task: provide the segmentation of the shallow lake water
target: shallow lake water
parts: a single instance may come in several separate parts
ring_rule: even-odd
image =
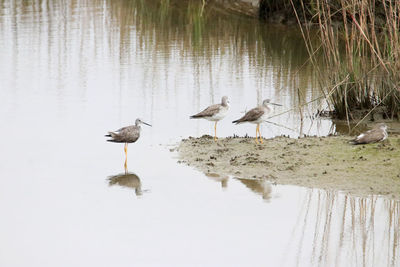
[[[301,134],[324,135],[335,132],[335,124],[329,120],[311,121],[312,111],[325,105],[317,101],[299,111],[298,105],[320,97],[312,67],[305,65],[307,54],[297,30],[279,26],[270,26],[251,19],[223,13],[216,7],[209,7],[201,14],[197,1],[115,1],[86,0],[80,1],[1,0],[0,5],[0,145],[0,266],[378,266],[398,266],[400,209],[399,202],[374,196],[360,198],[337,192],[288,186],[272,185],[266,182],[229,177],[207,176],[191,168],[177,163],[177,153],[171,151],[183,137],[213,134],[213,124],[207,121],[190,120],[189,116],[228,94],[231,104],[230,114],[218,124],[218,136],[255,134],[255,125],[233,125],[231,121],[241,116],[243,112],[268,98],[283,105],[276,112],[287,112],[270,120],[277,124],[264,124],[261,131],[266,138],[284,134],[296,137]],[[138,116],[154,127],[142,126],[142,135],[137,143],[128,146],[128,174],[124,173],[124,145],[105,142],[104,133],[133,123]]]

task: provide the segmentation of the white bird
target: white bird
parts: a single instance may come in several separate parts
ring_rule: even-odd
[[[257,133],[259,134],[260,142],[263,143],[262,139],[261,138],[261,134],[259,128],[261,123],[265,121],[272,112],[273,111],[273,107],[269,105],[272,105],[281,106],[280,104],[272,103],[271,104],[270,99],[265,99],[262,105],[252,109],[247,112],[246,112],[244,116],[237,120],[233,121],[233,123],[238,124],[247,122],[255,124],[257,124],[256,131],[256,137],[255,139],[256,143],[259,143],[257,137]]]
[[[229,101],[227,96],[223,96],[221,100],[221,104],[215,104],[208,107],[202,111],[194,115],[190,116],[191,119],[203,118],[215,122],[214,129],[215,129],[215,133],[214,140],[217,140],[216,131],[217,122],[223,119],[226,115],[229,109]]]
[[[350,141],[351,144],[366,144],[378,142],[385,140],[388,136],[387,129],[387,125],[383,123],[378,123],[374,128],[363,133],[358,136],[353,140]]]
[[[108,137],[112,137],[106,141],[120,143],[125,143],[124,149],[126,158],[125,161],[125,167],[126,169],[127,161],[127,155],[128,143],[132,143],[136,142],[139,138],[140,136],[141,128],[140,124],[144,124],[150,126],[152,126],[149,124],[144,122],[140,119],[139,118],[135,120],[135,125],[133,125],[121,128],[115,131],[111,131],[106,135],[104,136]]]

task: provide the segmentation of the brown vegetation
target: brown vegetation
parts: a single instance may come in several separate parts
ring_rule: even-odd
[[[329,71],[329,79],[321,78],[321,87],[337,118],[350,120],[366,118],[378,108],[384,119],[400,118],[400,37],[399,33],[400,25],[400,3],[396,1],[383,1],[379,0],[373,1],[352,0],[330,1],[326,0],[306,1],[301,1],[290,0],[308,48],[311,62],[315,62],[317,55],[322,54]],[[318,34],[320,42],[317,46],[312,40],[312,29],[315,25],[318,29]],[[356,114],[361,114],[362,118],[358,118]],[[319,65],[314,64],[315,68],[319,69]]]

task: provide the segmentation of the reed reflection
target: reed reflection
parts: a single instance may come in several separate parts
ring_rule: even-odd
[[[246,96],[259,104],[266,96],[275,99],[290,109],[320,96],[314,67],[307,63],[309,57],[301,35],[297,28],[271,26],[251,19],[224,13],[210,1],[204,6],[202,1],[159,0],[71,1],[67,4],[62,1],[25,1],[21,0],[11,1],[0,0],[13,22],[9,23],[8,16],[0,16],[0,34],[4,40],[13,40],[13,42],[0,42],[0,50],[5,51],[1,61],[13,63],[7,65],[5,76],[23,77],[27,73],[32,73],[32,77],[42,77],[45,72],[52,78],[51,90],[57,90],[60,99],[71,90],[84,101],[90,93],[90,85],[96,82],[110,88],[120,88],[120,105],[131,99],[123,96],[131,94],[142,101],[136,105],[143,104],[151,116],[160,116],[153,103],[161,102],[168,106],[177,106],[174,110],[187,109],[185,102],[198,108],[202,105],[202,98],[207,98],[206,103],[215,102],[214,96],[226,90],[237,99]],[[295,128],[298,123],[298,108],[279,118],[286,125]],[[14,79],[6,79],[4,87],[13,88]],[[320,106],[317,101],[309,105]]]
[[[199,86],[195,86],[197,91],[206,85],[200,81],[207,81],[211,91],[218,90],[221,71],[232,78],[226,80],[243,80],[248,70],[254,79],[254,88],[257,92],[258,103],[263,100],[262,92],[267,85],[272,85],[277,101],[281,95],[289,95],[285,105],[291,107],[306,103],[310,100],[318,98],[321,94],[317,88],[316,74],[311,64],[307,64],[309,56],[301,35],[296,28],[280,27],[272,27],[266,24],[220,12],[220,8],[211,2],[204,6],[202,1],[185,1],[171,0],[167,1],[151,0],[145,1],[119,0],[107,2],[107,10],[112,22],[116,24],[117,31],[109,36],[110,47],[119,47],[121,64],[126,64],[133,60],[147,62],[151,60],[152,65],[146,64],[144,68],[150,80],[158,76],[164,76],[168,79],[173,78],[175,74],[171,68],[154,67],[168,65],[178,60],[182,66],[191,61],[195,80],[199,80]],[[138,54],[132,53],[138,47],[142,52]],[[313,107],[317,107],[321,104],[317,101],[312,103]],[[240,86],[243,91],[237,93],[244,94],[245,86]],[[200,91],[194,95],[200,97]],[[224,62],[231,62],[226,67]],[[210,99],[215,94],[210,93]],[[292,114],[299,112],[295,110]]]
[[[356,197],[332,191],[316,190],[310,189],[304,199],[290,242],[289,254],[294,258],[297,266],[307,261],[307,266],[399,266],[400,203],[398,200],[381,198],[375,196],[361,197]],[[293,265],[285,262],[287,266]]]

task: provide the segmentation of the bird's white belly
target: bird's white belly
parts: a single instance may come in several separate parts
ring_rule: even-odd
[[[386,131],[384,131],[384,136],[382,140],[381,141],[385,140],[386,138],[387,140],[388,135]]]
[[[221,108],[219,112],[214,115],[210,117],[207,117],[207,120],[212,121],[218,121],[222,119],[227,115],[229,109],[228,107],[226,108]]]
[[[357,136],[356,140],[358,141],[366,135],[363,133],[361,134],[358,136]]]

